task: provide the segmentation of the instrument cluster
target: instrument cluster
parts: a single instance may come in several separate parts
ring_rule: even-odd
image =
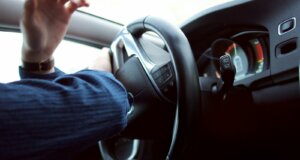
[[[262,72],[268,68],[269,51],[268,48],[268,36],[267,32],[261,31],[249,31],[247,32],[242,32],[228,38],[220,38],[216,39],[201,57],[205,57],[209,62],[204,68],[203,76],[209,76],[216,77],[220,78],[220,69],[219,58],[226,54],[231,56],[232,61],[235,66],[236,70],[235,81],[242,80]]]

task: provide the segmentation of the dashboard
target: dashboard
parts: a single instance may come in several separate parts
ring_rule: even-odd
[[[200,13],[184,23],[181,28],[186,35],[191,45],[196,60],[198,65],[198,69],[200,76],[215,77],[219,78],[219,69],[218,60],[221,55],[228,54],[231,56],[236,68],[235,85],[244,85],[252,90],[256,90],[284,83],[295,82],[295,89],[292,91],[294,95],[299,95],[299,61],[300,57],[299,44],[299,39],[300,33],[298,28],[300,16],[298,11],[300,5],[300,1],[292,0],[282,6],[282,1],[276,0],[271,2],[264,0],[251,1],[247,0],[229,2],[221,6],[217,6]]]
[[[236,141],[240,146],[242,140],[248,141],[242,147],[250,150],[253,149],[251,152],[259,156],[264,155],[270,159],[288,159],[292,157],[299,157],[298,154],[300,139],[299,137],[300,131],[299,125],[300,121],[300,82],[300,54],[299,39],[300,1],[296,0],[285,1],[283,4],[280,0],[269,1],[265,0],[242,0],[238,1],[233,1],[221,6],[217,6],[206,11],[200,13],[183,24],[181,28],[186,35],[189,41],[195,57],[198,67],[200,86],[202,86],[201,97],[203,104],[204,119],[207,123],[207,137],[211,138],[204,148],[212,144],[213,151],[216,146],[220,146],[220,152],[229,146],[229,143]],[[215,96],[213,87],[218,85],[221,77],[220,70],[220,57],[224,55],[229,55],[236,69],[233,86],[226,96],[220,98]],[[229,133],[232,137],[226,138],[217,135],[226,133],[227,128]],[[222,139],[226,144],[214,143],[216,139]],[[223,129],[216,130],[218,124]],[[221,99],[219,103],[214,103],[219,99]],[[247,159],[248,153],[249,152],[245,151]],[[230,134],[237,130],[236,134]],[[239,136],[247,138],[235,138]],[[230,152],[231,148],[226,151]]]

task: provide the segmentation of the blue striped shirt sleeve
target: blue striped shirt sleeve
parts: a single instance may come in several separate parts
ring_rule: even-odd
[[[23,80],[6,84],[0,84],[0,150],[0,159],[67,159],[84,148],[96,142],[110,137],[116,134],[126,127],[127,123],[127,113],[129,106],[126,90],[122,85],[111,73],[88,70],[84,70],[73,74],[65,74],[59,70],[49,75],[29,75],[20,70],[20,74]]]

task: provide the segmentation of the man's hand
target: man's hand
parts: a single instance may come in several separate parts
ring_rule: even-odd
[[[92,70],[95,70],[108,72],[112,72],[111,60],[110,58],[109,49],[107,48],[103,48],[101,52],[97,58],[95,60],[88,68]]]
[[[31,62],[36,63],[43,62],[51,58],[54,51],[61,41],[65,35],[72,13],[77,9],[81,7],[90,5],[84,0],[25,0],[24,12],[23,17],[21,21],[21,28],[24,36],[24,40],[22,50],[22,60],[26,62]]]

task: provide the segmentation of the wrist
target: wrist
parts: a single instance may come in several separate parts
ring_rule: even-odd
[[[38,74],[44,74],[53,73],[54,71],[54,59],[52,56],[52,54],[44,54],[43,51],[34,51],[27,49],[23,46],[22,51],[22,69],[23,67],[24,71]],[[44,56],[46,55],[51,55],[49,56]]]
[[[52,54],[48,54],[44,51],[46,50],[41,49],[37,49],[33,50],[34,49],[29,49],[29,47],[25,47],[27,46],[23,44],[22,49],[22,57],[21,55],[22,61],[33,63],[38,63],[43,62],[51,58],[52,56]]]
[[[32,73],[40,74],[44,74],[53,73],[54,71],[54,59],[52,58],[45,61],[41,62],[29,62],[22,60],[22,67],[24,71]]]

